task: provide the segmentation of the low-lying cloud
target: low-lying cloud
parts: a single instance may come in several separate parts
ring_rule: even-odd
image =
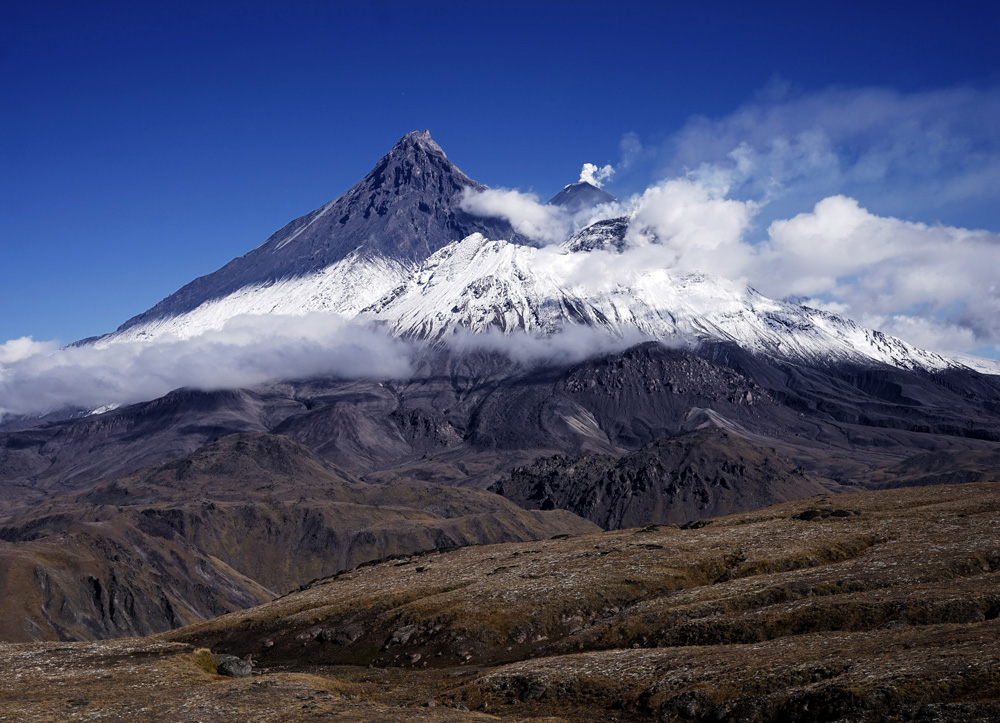
[[[466,189],[460,202],[461,210],[482,217],[506,219],[516,232],[542,244],[558,243],[569,236],[573,227],[572,217],[564,207],[543,204],[536,194],[504,189],[487,189],[480,191]]]
[[[633,246],[656,243],[664,252],[663,265],[687,271],[701,271],[729,278],[739,278],[745,274],[753,249],[743,240],[758,207],[755,202],[729,199],[725,185],[714,185],[689,179],[675,179],[658,184],[648,189],[632,203],[634,209],[626,240]]]
[[[504,189],[486,189],[480,191],[466,188],[459,206],[465,211],[474,215],[507,220],[516,231],[541,245],[557,244],[563,242],[576,231],[598,220],[623,214],[623,208],[617,204],[606,204],[593,209],[583,209],[574,213],[565,207],[543,203],[536,194]]]
[[[41,414],[70,407],[92,409],[108,405],[122,405],[159,397],[174,389],[187,386],[208,389],[247,387],[271,380],[331,376],[339,378],[400,378],[410,374],[411,347],[380,330],[329,314],[314,313],[302,316],[263,315],[234,317],[223,328],[184,340],[169,336],[151,341],[115,343],[104,347],[80,346],[59,349],[53,344],[17,339],[0,346],[0,420],[5,415]]]
[[[637,330],[619,337],[599,328],[567,325],[553,333],[545,335],[523,331],[506,334],[495,328],[476,334],[461,329],[445,339],[448,346],[457,351],[489,351],[505,354],[515,361],[527,366],[550,364],[562,365],[575,363],[594,356],[623,350],[651,339]],[[670,344],[681,345],[680,340],[671,340]]]
[[[764,293],[774,296],[798,295],[812,297],[814,306],[828,304],[837,311],[864,324],[892,333],[916,344],[937,349],[965,350],[1000,343],[1000,291],[995,270],[1000,268],[1000,235],[986,231],[910,222],[871,214],[854,199],[835,195],[818,202],[812,210],[769,225],[767,241],[753,248],[755,253],[746,273]]]

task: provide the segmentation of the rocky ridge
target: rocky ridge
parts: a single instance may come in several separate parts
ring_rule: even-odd
[[[654,442],[621,457],[606,455],[571,457],[563,455],[538,459],[531,465],[514,468],[509,476],[488,488],[527,509],[562,509],[571,511],[609,530],[645,524],[683,523],[734,512],[746,511],[826,492],[827,488],[770,450],[752,444],[738,434],[712,426]]]

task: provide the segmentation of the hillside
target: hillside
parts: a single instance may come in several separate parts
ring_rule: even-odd
[[[536,539],[597,528],[567,512],[531,513],[491,493],[411,482],[364,484],[293,441],[279,436],[242,434],[224,437],[179,460],[73,494],[59,496],[0,521],[0,580],[6,599],[0,614],[0,641],[83,640],[158,632],[264,602],[310,581],[375,559],[451,546]]]
[[[79,720],[105,711],[130,720],[195,721],[207,714],[265,721],[345,720],[426,721],[825,721],[988,721],[1000,715],[1000,488],[995,483],[901,489],[817,497],[682,527],[667,525],[455,550],[393,559],[328,578],[276,601],[148,639],[82,644],[2,646],[0,658],[17,681],[30,675],[35,685],[0,682],[0,709],[20,720]],[[252,678],[217,677],[204,649],[253,658]]]

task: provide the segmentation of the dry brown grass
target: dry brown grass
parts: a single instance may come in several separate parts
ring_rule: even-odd
[[[473,547],[394,559],[353,570],[267,604],[181,629],[142,643],[188,659],[183,685],[216,706],[229,689],[245,703],[288,711],[303,689],[336,691],[331,720],[376,705],[386,710],[370,720],[439,720],[458,720],[486,713],[507,721],[553,716],[569,721],[649,720],[808,721],[983,721],[1000,719],[1000,485],[980,484],[820,497],[720,519],[700,527],[657,526],[526,543]],[[218,681],[196,666],[188,645],[255,658],[260,674],[247,681]],[[74,647],[32,649],[38,660],[55,660]],[[273,701],[256,695],[254,684],[274,691]],[[296,675],[320,676],[308,684]]]

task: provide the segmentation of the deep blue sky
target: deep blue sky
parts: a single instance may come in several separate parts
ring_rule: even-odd
[[[0,341],[27,335],[66,342],[110,330],[186,283],[256,246],[279,227],[342,193],[363,176],[403,133],[425,127],[466,174],[486,184],[534,191],[546,199],[577,178],[582,162],[617,163],[623,135],[634,132],[646,148],[666,148],[695,115],[718,120],[782,87],[799,96],[836,88],[883,88],[905,95],[958,87],[992,91],[1000,86],[1000,12],[995,1],[788,3],[706,2],[685,4],[617,2],[287,2],[67,3],[5,3],[0,13],[0,209]],[[915,220],[1000,229],[1000,218],[975,201],[934,209],[924,218],[918,204],[860,199]],[[654,152],[608,188],[621,195],[640,190],[671,162]]]

